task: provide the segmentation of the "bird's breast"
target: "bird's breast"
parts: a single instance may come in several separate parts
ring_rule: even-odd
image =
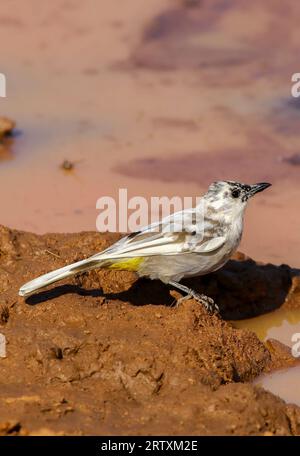
[[[230,252],[233,253],[237,248],[240,243],[242,237],[243,227],[243,219],[238,219],[240,220],[236,220],[230,224],[228,229],[227,236],[227,247]]]

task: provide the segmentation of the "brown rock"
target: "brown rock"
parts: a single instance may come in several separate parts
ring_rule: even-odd
[[[5,135],[10,134],[15,127],[16,125],[14,121],[8,118],[4,117],[0,117],[0,138]]]
[[[292,357],[291,348],[274,339],[268,339],[265,343],[266,346],[271,355],[271,362],[269,366],[269,370],[279,369],[288,367],[292,367],[300,364],[300,359],[293,356]]]

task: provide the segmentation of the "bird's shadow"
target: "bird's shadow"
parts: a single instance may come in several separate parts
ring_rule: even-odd
[[[215,273],[181,281],[186,285],[199,293],[203,293],[213,298],[220,308],[220,313],[223,318],[233,320],[254,317],[281,308],[291,288],[293,276],[300,276],[300,270],[292,269],[285,265],[279,266],[271,264],[257,264],[251,259],[244,261],[230,260],[225,267]],[[157,280],[151,280],[143,278],[133,284],[129,290],[116,293],[103,293],[102,289],[88,289],[75,285],[61,285],[35,294],[26,299],[26,304],[35,305],[58,298],[63,295],[74,294],[95,298],[104,297],[110,300],[117,300],[130,303],[136,306],[151,305],[160,305],[173,306],[176,299],[169,293],[173,288]]]
[[[39,292],[25,299],[28,305],[35,305],[52,300],[64,295],[75,294],[82,296],[89,296],[94,298],[103,297],[109,300],[118,300],[124,302],[129,302],[135,306],[152,305],[174,305],[174,299],[170,294],[170,289],[168,286],[157,280],[152,281],[148,279],[142,278],[133,284],[129,290],[118,292],[120,293],[104,293],[101,288],[90,289],[86,289],[76,285],[61,285],[51,289]]]

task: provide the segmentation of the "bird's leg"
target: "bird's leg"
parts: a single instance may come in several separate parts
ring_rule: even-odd
[[[187,295],[177,300],[176,306],[177,306],[183,301],[192,297],[193,298],[202,304],[205,308],[207,310],[212,313],[214,312],[219,313],[219,308],[217,304],[215,303],[213,299],[203,294],[200,294],[196,292],[192,289],[184,285],[174,281],[169,281],[168,284],[186,293]]]

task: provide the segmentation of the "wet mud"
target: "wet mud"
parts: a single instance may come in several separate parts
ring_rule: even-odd
[[[58,284],[36,294],[25,301],[17,295],[19,286],[38,275],[101,250],[117,239],[118,235],[93,233],[36,235],[12,230],[2,226],[0,232],[0,248],[1,332],[7,339],[7,356],[0,359],[0,382],[1,386],[0,409],[2,434],[118,434],[285,435],[300,433],[300,409],[251,383],[261,375],[298,364],[286,347],[279,343],[265,344],[251,331],[235,328],[223,319],[248,315],[253,314],[266,312],[274,306],[300,308],[299,292],[295,283],[295,272],[287,267],[263,266],[238,254],[224,270],[207,277],[205,281],[194,279],[190,284],[214,296],[220,306],[222,317],[209,315],[196,301],[190,300],[176,308],[173,301],[181,295],[158,281],[138,280],[134,273],[118,271],[93,271]],[[254,280],[258,286],[240,286]]]

